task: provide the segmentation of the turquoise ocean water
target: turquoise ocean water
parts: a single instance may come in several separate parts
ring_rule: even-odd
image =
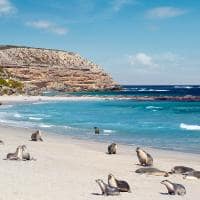
[[[113,100],[76,101],[58,102],[39,102],[27,104],[9,105],[4,105],[0,107],[0,123],[23,127],[39,128],[43,130],[60,134],[66,134],[75,137],[94,140],[112,142],[118,142],[132,145],[147,146],[164,149],[175,150],[187,152],[200,153],[200,102],[178,102],[158,101],[154,102],[146,101],[120,100],[113,99]],[[151,91],[150,95],[154,94],[155,95],[162,95],[168,92],[178,94],[177,88],[170,86],[163,88],[158,88],[147,86],[143,89],[139,88],[134,90],[135,86],[130,86],[125,88],[130,96],[130,90],[131,90],[141,96],[140,91],[136,92],[137,89],[147,93]],[[93,127],[95,126],[99,127],[101,132],[98,136],[94,134]],[[187,95],[187,90],[192,90],[191,86],[185,86],[188,88],[181,88],[183,95]],[[198,85],[195,89],[195,95],[198,96],[200,91],[200,87]]]

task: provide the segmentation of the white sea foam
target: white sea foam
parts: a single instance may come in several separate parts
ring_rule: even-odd
[[[29,117],[30,121],[31,120],[39,121],[43,119],[39,117],[38,117]]]
[[[162,109],[162,107],[152,106],[147,106],[146,109]]]
[[[200,125],[193,125],[182,123],[180,124],[180,128],[187,130],[200,131]]]
[[[13,105],[2,105],[1,104],[0,109],[4,109],[13,107]]]
[[[73,129],[73,127],[72,127],[65,125],[66,126],[61,126],[64,127],[66,129]],[[74,128],[74,129],[75,129],[76,128]]]
[[[17,113],[13,115],[15,116],[13,117],[17,118],[21,118],[23,116],[18,113]]]
[[[106,133],[114,133],[115,131],[114,130],[104,129],[103,132]]]
[[[138,90],[140,92],[166,92],[171,90],[159,89],[147,89],[143,88]]]
[[[102,134],[105,136],[109,136],[111,134],[107,133]]]
[[[39,105],[42,104],[46,104],[50,102],[42,101],[40,102],[33,102],[32,104],[36,105],[39,104]]]
[[[174,86],[174,88],[189,89],[192,89],[194,87],[190,86]]]
[[[55,125],[43,124],[39,124],[39,127],[45,128],[49,128],[54,126]]]
[[[2,123],[8,125],[14,126],[17,127],[32,128],[36,126],[35,124],[29,122],[23,121],[16,121],[4,119],[0,119],[0,123]]]

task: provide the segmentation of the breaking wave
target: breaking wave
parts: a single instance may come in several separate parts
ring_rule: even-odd
[[[180,124],[180,128],[187,130],[198,131],[200,131],[200,126],[198,125],[193,125],[182,123]]]

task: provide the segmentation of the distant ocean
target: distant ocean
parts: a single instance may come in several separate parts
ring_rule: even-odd
[[[119,100],[115,98],[111,100],[76,101],[58,102],[39,102],[27,104],[17,104],[0,106],[0,123],[23,127],[30,127],[60,134],[64,134],[83,139],[87,139],[110,142],[115,142],[132,145],[145,146],[163,149],[181,151],[185,152],[200,153],[200,102],[189,102],[151,101]],[[104,92],[82,93],[76,93],[76,95],[108,96],[129,96],[133,95],[150,96],[183,96],[187,95],[200,96],[200,86],[180,86],[124,86],[122,91],[116,92]],[[93,127],[100,127],[100,135],[94,135]],[[44,95],[55,95],[55,93],[47,93]]]

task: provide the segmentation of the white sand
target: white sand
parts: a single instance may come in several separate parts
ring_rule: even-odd
[[[23,102],[23,103],[28,102],[48,101],[85,101],[104,100],[111,100],[114,98],[112,97],[107,97],[83,96],[28,96],[22,95],[14,96],[10,96],[4,95],[6,96],[0,96],[0,102],[2,102],[4,104],[10,103],[14,103]]]
[[[187,195],[183,197],[166,195],[159,193],[166,193],[166,188],[159,182],[167,178],[153,176],[139,175],[133,172],[140,167],[135,164],[138,163],[135,151],[135,147],[127,147],[119,144],[118,155],[110,155],[106,154],[107,144],[72,139],[68,137],[44,133],[44,142],[35,142],[29,141],[32,130],[0,126],[0,137],[6,144],[0,146],[0,175],[1,179],[0,184],[0,200],[47,200],[56,199],[79,200],[113,199],[128,200],[134,199],[141,200],[160,200],[177,199],[198,200],[200,193],[200,180],[185,180],[179,175],[169,176],[169,180],[183,184],[186,187]],[[146,149],[151,153],[154,158],[155,162],[154,166],[168,171],[175,165],[185,165],[200,170],[200,157],[199,155],[165,151],[153,149]],[[112,173],[118,178],[123,179],[128,181],[132,189],[132,193],[123,193],[119,196],[111,197],[106,197],[94,194],[101,192],[94,179],[101,178],[107,181],[107,177],[108,173]],[[3,160],[8,152],[14,152],[16,147],[21,144],[25,144],[33,157],[37,158],[37,161],[13,161]]]

